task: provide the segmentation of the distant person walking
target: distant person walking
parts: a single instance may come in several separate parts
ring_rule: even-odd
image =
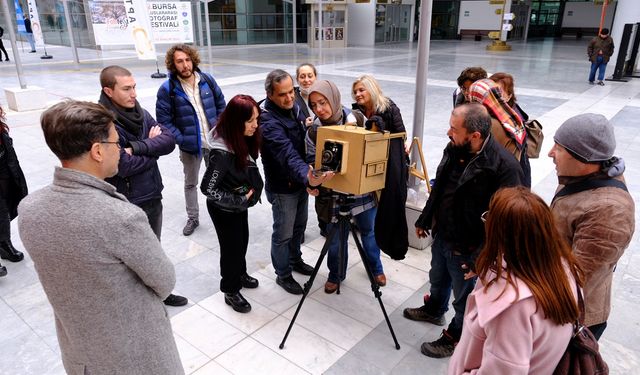
[[[598,71],[598,85],[604,86],[604,77],[607,64],[614,51],[614,43],[607,28],[603,28],[600,32],[598,36],[594,37],[589,43],[587,52],[589,59],[591,62],[591,68],[589,76],[589,83],[593,85],[595,80],[596,71]]]
[[[30,45],[31,49],[30,53],[35,53],[36,51],[35,46],[35,42],[33,32],[31,26],[31,22],[28,15],[24,15],[24,24],[25,26],[27,39]]]
[[[0,61],[2,61],[2,52],[4,52],[5,58],[4,62],[5,61],[9,61],[8,53],[7,52],[1,39],[4,33],[4,30],[1,26],[0,29]]]

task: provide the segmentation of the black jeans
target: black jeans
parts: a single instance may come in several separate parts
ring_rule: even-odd
[[[157,237],[160,242],[161,238],[161,233],[163,217],[163,208],[162,204],[161,199],[155,199],[139,204],[139,207],[144,211],[147,216],[150,226],[154,233]]]
[[[11,239],[10,226],[11,218],[10,220],[9,206],[9,202],[7,202],[10,192],[10,186],[11,182],[7,175],[0,177],[0,242],[8,241]]]
[[[5,58],[5,60],[8,60],[8,54],[5,48],[2,40],[0,38],[0,60],[2,60],[2,52],[4,52]]]
[[[246,255],[248,244],[249,233],[248,222],[248,214],[247,210],[240,212],[230,212],[222,210],[215,206],[211,201],[207,200],[207,208],[217,233],[218,240],[220,245],[220,267],[221,273],[220,290],[225,293],[237,293],[242,287],[240,277],[246,273]]]

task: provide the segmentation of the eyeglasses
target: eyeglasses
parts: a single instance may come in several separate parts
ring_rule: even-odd
[[[119,141],[101,141],[98,143],[105,144],[112,144],[116,145],[119,150],[121,147]]]
[[[487,217],[489,212],[488,210],[484,212],[480,215],[480,218],[483,223],[486,223]]]

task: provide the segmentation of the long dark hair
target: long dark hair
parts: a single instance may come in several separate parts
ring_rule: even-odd
[[[565,266],[569,269],[578,284],[582,285],[582,273],[569,245],[557,230],[553,214],[548,206],[540,197],[523,187],[513,187],[499,190],[491,199],[487,216],[486,227],[487,238],[484,247],[478,257],[476,264],[477,273],[485,285],[485,289],[502,277],[517,290],[515,278],[522,280],[531,291],[537,305],[542,308],[545,318],[559,324],[572,323],[578,318],[579,310],[574,296],[575,284],[567,277]],[[490,279],[490,272],[496,275]]]
[[[255,100],[250,95],[235,95],[229,102],[219,118],[215,130],[215,134],[223,139],[227,147],[236,154],[236,163],[239,168],[246,168],[248,163],[247,156],[250,155],[253,159],[257,159],[261,141],[261,135],[259,126],[252,137],[247,137],[244,135],[245,127],[245,122],[251,119],[255,108],[259,114],[260,110]]]

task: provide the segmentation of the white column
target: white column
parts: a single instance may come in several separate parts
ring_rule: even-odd
[[[620,46],[624,25],[628,23],[635,23],[640,22],[640,7],[637,0],[618,0],[613,23],[612,30],[610,30],[610,34],[614,41],[615,48],[614,53],[611,58],[608,67],[612,73],[616,63]],[[613,11],[609,5],[606,12]],[[634,41],[630,41],[631,44]]]

